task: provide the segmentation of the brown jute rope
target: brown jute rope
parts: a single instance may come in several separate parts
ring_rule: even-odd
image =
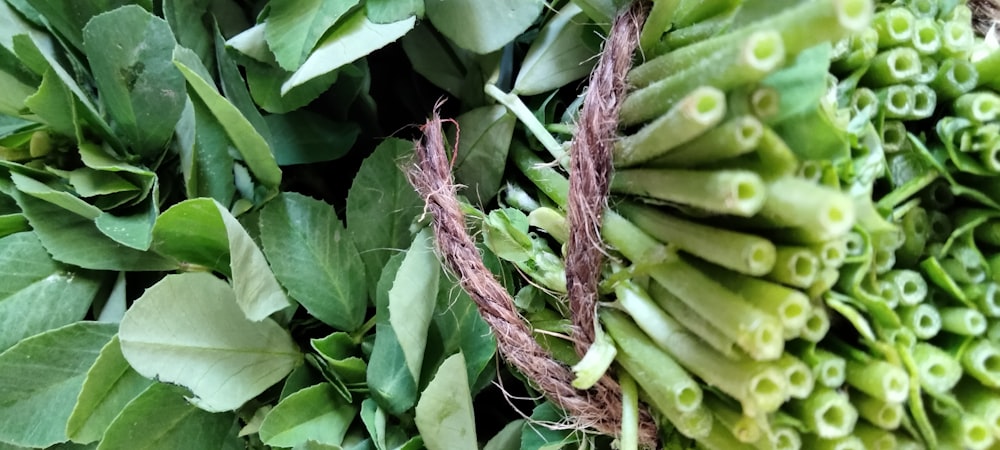
[[[970,0],[968,4],[973,13],[973,24],[977,32],[982,35],[986,35],[990,28],[995,22],[1000,21],[1000,0]]]
[[[424,138],[415,143],[415,161],[407,173],[410,182],[426,202],[426,211],[432,215],[437,249],[445,267],[453,274],[477,305],[481,314],[496,336],[498,350],[503,358],[533,382],[544,395],[569,414],[574,426],[581,429],[589,428],[603,434],[616,435],[621,431],[622,407],[620,385],[606,374],[592,389],[581,391],[570,386],[574,376],[570,369],[557,361],[533,339],[530,328],[518,313],[511,297],[484,265],[480,254],[465,227],[465,219],[456,197],[456,186],[452,180],[451,167],[443,141],[442,121],[436,110],[421,130]],[[616,18],[600,59],[593,73],[572,149],[570,221],[572,229],[570,247],[567,257],[567,273],[575,325],[574,339],[579,352],[585,352],[593,340],[597,282],[603,249],[598,233],[601,213],[606,203],[608,177],[610,172],[610,144],[615,135],[618,106],[624,93],[624,77],[630,66],[645,8],[637,3]],[[640,440],[645,447],[653,447],[656,441],[656,426],[649,412],[644,409],[640,413]],[[587,172],[582,178],[575,172]]]

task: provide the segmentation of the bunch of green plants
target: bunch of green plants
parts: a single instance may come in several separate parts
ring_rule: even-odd
[[[644,400],[657,416],[666,441],[702,448],[991,448],[998,438],[996,254],[996,44],[974,36],[969,8],[962,2],[914,1],[881,2],[855,1],[757,2],[653,2],[641,39],[643,59],[628,74],[631,89],[621,104],[622,136],[615,142],[612,193],[601,233],[612,254],[602,282],[604,297],[598,343],[580,360],[567,342],[540,335],[540,340],[576,370],[584,387],[611,366],[627,394]],[[568,119],[548,125],[522,113],[530,137],[511,146],[512,161],[520,173],[510,176],[503,207],[482,215],[485,244],[528,276],[517,297],[529,320],[546,331],[567,333],[564,267],[568,181],[560,167],[566,151],[554,136],[574,131],[571,111]],[[623,441],[634,445],[635,428],[623,431]]]

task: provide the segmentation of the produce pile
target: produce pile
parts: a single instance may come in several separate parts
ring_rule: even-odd
[[[580,118],[605,89],[587,81],[617,13],[635,5],[613,0],[73,0],[0,0],[0,450],[89,448],[296,449],[310,450],[640,448],[654,439],[665,449],[1000,449],[1000,43],[973,30],[976,7],[962,0],[657,0],[643,4],[634,57],[613,126],[609,194],[584,198],[602,209],[594,328],[580,327],[566,297],[580,279],[567,274],[568,241],[582,231],[569,218],[574,139],[594,123]],[[433,234],[440,218],[414,188],[415,142],[438,131],[467,228],[488,278],[498,280],[505,329],[455,275]],[[615,391],[614,429],[599,433],[504,353],[506,336],[520,331],[572,379],[567,389],[584,400]],[[590,348],[573,340],[592,335]],[[445,119],[418,125],[439,112]]]

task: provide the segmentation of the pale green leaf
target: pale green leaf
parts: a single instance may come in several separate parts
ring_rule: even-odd
[[[578,80],[588,75],[596,62],[595,50],[586,44],[585,33],[595,33],[595,27],[588,25],[586,16],[576,4],[568,2],[541,30],[528,50],[517,76],[512,92],[521,95],[536,95],[557,89],[573,81]]]
[[[129,215],[118,215],[105,212],[95,219],[95,223],[100,231],[111,238],[116,242],[131,248],[144,251],[149,249],[152,239],[152,231],[157,215],[155,203],[149,199],[144,205],[140,205]]]
[[[424,228],[414,239],[403,260],[389,293],[388,311],[391,325],[403,350],[406,363],[414,380],[419,380],[427,338],[427,331],[431,322],[438,290],[440,266],[433,250],[433,238],[429,229]]]
[[[383,141],[363,163],[357,172],[347,197],[346,206],[346,218],[348,231],[365,264],[370,296],[374,298],[374,291],[383,267],[392,255],[406,248],[412,240],[409,228],[423,208],[423,202],[407,180],[401,168],[403,159],[412,154],[413,144],[408,141],[391,138]]]
[[[0,354],[0,441],[27,447],[45,447],[67,440],[66,425],[88,370],[97,358],[101,349],[114,335],[117,325],[92,322],[80,322],[30,337]]]
[[[472,449],[479,448],[476,436],[476,426],[471,395],[465,369],[466,364],[463,355],[459,352],[449,357],[442,363],[434,377],[422,393],[416,408],[415,423],[428,450]]]
[[[45,201],[90,220],[96,219],[102,212],[100,209],[86,202],[75,195],[67,191],[14,172],[11,172],[11,179],[20,191],[24,193]]]
[[[210,80],[206,80],[193,69],[177,58],[179,54],[175,53],[174,63],[187,80],[190,87],[205,104],[225,130],[228,137],[240,154],[250,170],[263,186],[276,189],[281,180],[281,171],[278,167],[267,141],[256,130],[243,114],[231,103],[219,94]]]
[[[82,197],[92,197],[130,191],[139,191],[139,187],[114,172],[94,170],[88,167],[84,167],[70,171],[68,180],[74,191]]]
[[[118,133],[131,150],[146,158],[157,158],[165,149],[186,101],[185,79],[172,63],[171,57],[176,44],[168,23],[137,6],[126,6],[98,15],[91,19],[83,30],[84,46],[97,88]]]
[[[235,194],[233,165],[235,161],[230,153],[231,146],[223,128],[201,100],[193,97],[178,122],[175,130],[176,144],[179,148],[182,175],[184,179],[188,198],[207,197],[212,198],[224,205],[231,205]]]
[[[173,206],[159,216],[153,228],[153,237],[152,248],[158,253],[173,258],[182,263],[199,265],[231,276],[229,242],[228,235],[215,202],[207,198],[198,198],[184,201]]]
[[[207,273],[183,273],[166,277],[145,292],[133,305],[122,320],[120,334],[122,353],[136,371],[147,377],[181,385],[191,390],[195,404],[208,411],[225,411],[237,408],[286,376],[303,358],[287,331],[270,319],[255,321],[248,320],[236,302],[236,295],[227,283]]]
[[[357,329],[364,320],[367,307],[367,289],[365,283],[365,268],[358,252],[331,205],[296,193],[283,193],[274,199],[262,210],[260,218],[261,240],[275,276],[288,291],[291,297],[303,305],[313,316],[336,329],[350,331]]]
[[[535,21],[545,5],[544,0],[496,0],[487,2],[475,0],[425,0],[426,13],[431,22],[439,31],[461,47],[479,54],[490,53],[500,49],[529,28]]]
[[[520,450],[521,436],[525,423],[524,419],[518,419],[509,423],[503,428],[487,442],[483,450]]]
[[[111,423],[97,449],[102,450],[216,450],[228,447],[233,442],[235,416],[229,413],[212,413],[201,410],[184,400],[182,389],[162,383],[154,383],[125,406]]]
[[[260,438],[265,444],[277,447],[291,447],[304,444],[310,440],[320,444],[337,445],[342,444],[346,433],[357,412],[355,407],[340,397],[330,383],[322,383],[301,390],[290,395],[277,404],[267,415],[260,427]]]
[[[347,12],[357,4],[359,0],[342,0],[333,2],[322,0],[273,0],[269,2],[270,12],[265,22],[265,37],[276,60],[282,68],[292,71],[297,69],[306,59],[325,32],[329,29]]]
[[[375,24],[368,19],[362,9],[352,14],[323,39],[305,61],[283,85],[281,90],[283,94],[308,81],[337,69],[389,44],[400,38],[414,26],[416,18],[413,17],[389,24]]]
[[[226,229],[229,245],[233,287],[237,302],[248,319],[255,321],[263,320],[273,313],[291,306],[291,302],[279,284],[263,253],[241,224],[227,209],[216,203],[222,221]]]
[[[104,347],[88,372],[76,404],[68,420],[67,427],[67,435],[74,442],[85,444],[100,440],[108,427],[126,405],[151,385],[153,381],[143,377],[130,367],[121,352],[119,340],[116,336]]]
[[[226,41],[227,46],[234,49],[243,55],[259,62],[266,63],[274,63],[274,56],[269,49],[265,36],[265,23],[260,23],[249,28]]]
[[[424,0],[366,0],[365,7],[368,19],[374,23],[381,24],[390,23],[402,20],[414,15],[420,18],[424,16]]]
[[[339,77],[341,71],[333,71],[314,78],[297,86],[290,90],[283,92],[282,87],[287,80],[292,76],[293,72],[287,71],[279,67],[254,61],[250,61],[245,65],[247,82],[254,100],[262,110],[275,114],[267,117],[273,117],[296,110],[305,106],[329,90]]]
[[[390,323],[389,310],[389,294],[406,253],[398,253],[390,258],[383,268],[378,283],[376,301],[376,315],[377,319],[374,345],[369,362],[366,378],[371,397],[390,414],[399,415],[412,408],[416,401],[418,393],[417,382],[413,377],[407,365],[403,350]]]
[[[433,326],[437,328],[443,339],[442,346],[445,355],[461,351],[467,364],[467,374],[471,388],[475,393],[491,380],[492,371],[486,370],[496,353],[496,344],[489,325],[484,321],[473,301],[464,290],[458,288],[454,283],[440,283]]]

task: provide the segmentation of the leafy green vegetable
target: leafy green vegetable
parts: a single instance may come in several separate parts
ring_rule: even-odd
[[[463,354],[459,352],[446,359],[438,369],[437,373],[422,393],[416,408],[415,421],[428,450],[442,450],[454,448],[477,448],[475,424],[468,379],[463,368],[466,364]]]
[[[333,387],[327,383],[322,383],[301,390],[288,396],[276,405],[265,417],[260,427],[260,438],[266,444],[279,447],[294,447],[312,441],[319,444],[342,445],[347,429],[357,412],[354,406],[346,402],[336,394]]]

